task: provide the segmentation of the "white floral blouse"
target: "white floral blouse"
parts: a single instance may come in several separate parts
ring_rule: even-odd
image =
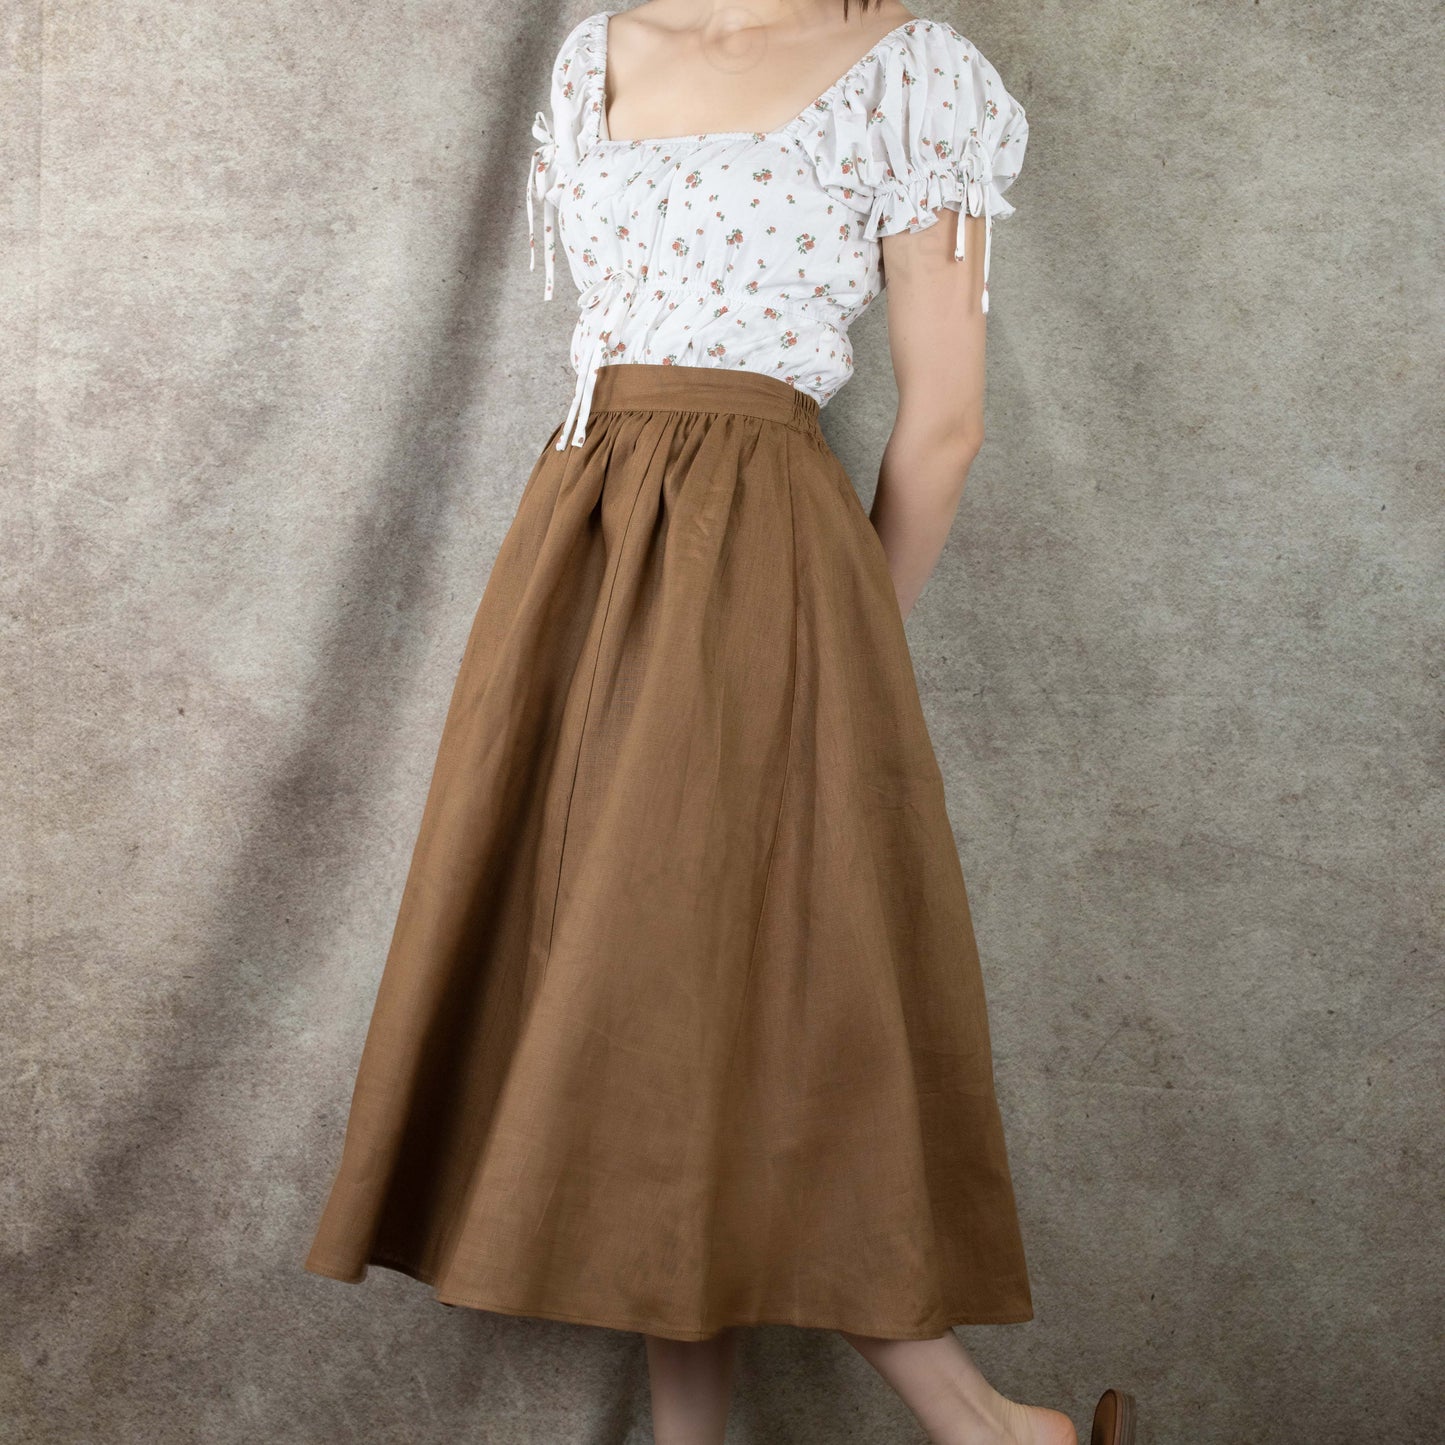
[[[543,202],[545,298],[553,296],[555,251],[559,236],[580,295],[571,359],[578,381],[557,449],[583,442],[598,367],[623,362],[722,366],[761,371],[804,390],[824,406],[852,375],[850,326],[882,290],[881,237],[934,224],[941,206],[986,216],[984,311],[993,220],[1014,213],[1003,194],[1019,172],[1029,132],[1024,109],[1005,89],[995,68],[951,25],[919,17],[890,31],[795,119],[771,132],[720,132],[638,140],[608,138],[603,95],[610,10],[581,20],[562,42],[551,74],[550,115],[537,111],[527,197],[530,260],[536,267],[534,195]],[[955,255],[964,256],[964,228],[960,223]]]

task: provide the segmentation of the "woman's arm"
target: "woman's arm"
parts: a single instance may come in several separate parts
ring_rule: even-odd
[[[964,217],[965,258],[954,257],[960,213],[944,208],[933,225],[916,232],[900,232],[883,238],[889,344],[899,397],[897,418],[882,458],[871,518],[884,547],[902,614],[906,618],[940,556],[957,509],[971,463],[982,445],[986,318],[982,308],[985,219]]]

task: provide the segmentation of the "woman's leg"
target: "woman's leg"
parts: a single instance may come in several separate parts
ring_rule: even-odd
[[[646,1335],[655,1445],[723,1445],[732,1387],[736,1340],[734,1329],[727,1329],[707,1341],[680,1341]]]
[[[956,1335],[951,1330],[937,1338],[925,1340],[882,1339],[839,1332],[869,1362],[905,1402],[936,1445],[1076,1445],[1077,1434],[1069,1418],[1061,1412],[1014,1403],[994,1389],[983,1376]]]

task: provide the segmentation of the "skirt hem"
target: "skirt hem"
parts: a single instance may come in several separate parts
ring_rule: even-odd
[[[938,1323],[907,1328],[864,1325],[827,1320],[774,1317],[754,1317],[722,1320],[705,1327],[677,1326],[653,1321],[578,1315],[546,1307],[513,1305],[441,1290],[433,1272],[408,1260],[372,1256],[359,1271],[350,1273],[307,1260],[304,1265],[306,1272],[350,1284],[363,1283],[371,1266],[390,1270],[429,1286],[438,1302],[451,1307],[465,1307],[506,1315],[597,1327],[682,1341],[698,1341],[712,1338],[724,1329],[774,1326],[839,1331],[881,1339],[916,1340],[936,1338],[955,1326],[999,1325],[1025,1323],[1035,1319],[1031,1307],[1026,1313],[1010,1312],[989,1315],[970,1311],[947,1311],[938,1317]]]

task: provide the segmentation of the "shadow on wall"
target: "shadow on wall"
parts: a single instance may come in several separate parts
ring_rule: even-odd
[[[233,1200],[208,1196],[221,1172],[208,1166],[207,1114],[217,1102],[204,1080],[227,1074],[217,1055],[259,1053],[256,1039],[223,1027],[242,997],[287,997],[298,941],[328,922],[310,909],[312,838],[333,838],[327,862],[344,871],[346,830],[334,824],[349,787],[340,772],[365,777],[380,772],[395,713],[355,705],[371,660],[385,651],[397,616],[417,612],[458,494],[475,479],[475,457],[456,437],[480,384],[487,353],[474,339],[494,333],[502,298],[497,257],[514,239],[532,120],[558,37],[570,22],[552,5],[497,29],[511,52],[505,70],[539,84],[517,84],[491,101],[485,129],[474,138],[483,155],[447,278],[452,294],[437,308],[449,325],[434,337],[425,371],[415,378],[361,524],[333,550],[339,567],[317,578],[330,594],[315,610],[329,621],[308,695],[296,698],[284,757],[266,762],[269,781],[228,860],[228,877],[206,880],[212,920],[184,986],[166,997],[164,1018],[123,1096],[107,1099],[100,1116],[86,1119],[85,1188],[57,1188],[45,1203],[26,1253],[44,1267],[13,1287],[10,1359],[36,1354],[18,1331],[63,1305],[66,1346],[85,1355],[84,1370],[73,1379],[51,1379],[45,1352],[13,1381],[12,1418],[47,1423],[47,1439],[89,1439],[96,1418],[115,1422],[184,1381],[195,1395],[175,1425],[189,1428],[228,1398],[233,1428],[258,1405],[245,1380],[279,1341],[256,1339],[256,1319],[238,1308],[256,1294],[234,1295],[213,1276],[247,1273],[314,1290],[318,1309],[362,1316],[388,1300],[378,1272],[366,1286],[347,1287],[302,1274],[302,1258],[342,1146],[338,1131],[328,1156],[296,1159],[296,1192],[305,1199],[293,1237],[278,1256],[274,1236],[240,1269],[181,1260],[185,1250],[155,1249],[153,1236],[220,1213],[242,1226],[235,1248],[246,1251],[243,1212]],[[512,1322],[476,1315],[459,1331],[417,1284],[405,1283],[455,1341],[485,1359]],[[357,1439],[358,1423],[331,1418],[307,1434],[304,1402],[273,1400],[265,1408],[296,1407],[285,1439]],[[609,1407],[593,1439],[599,1445],[626,1439],[635,1407],[635,1388]],[[350,1338],[337,1334],[336,1376],[378,1366],[355,1358],[368,1339],[365,1325]],[[466,1409],[481,1375],[452,1381],[448,1410]],[[298,799],[305,799],[309,829],[297,835]],[[203,1321],[185,1359],[187,1322]],[[192,1273],[181,1291],[164,1288],[185,1268]],[[400,1399],[414,1389],[415,1377],[395,1381]],[[195,1070],[196,1087],[177,1088],[188,1068]],[[472,1400],[473,1419],[484,1416],[486,1403]]]

